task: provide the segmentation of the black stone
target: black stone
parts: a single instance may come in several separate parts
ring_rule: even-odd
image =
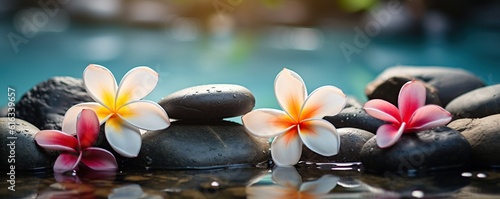
[[[137,166],[144,168],[159,169],[200,168],[211,168],[224,167],[234,165],[255,165],[267,161],[270,155],[268,139],[257,138],[249,135],[241,124],[225,121],[205,122],[178,121],[172,122],[169,128],[162,130],[145,132],[142,136],[143,143],[138,157],[131,162]]]
[[[311,150],[305,146],[303,146],[302,151],[301,161],[312,162],[316,163],[349,162],[361,162],[360,153],[361,149],[366,142],[375,135],[367,131],[359,129],[353,128],[338,128],[337,131],[340,137],[340,148],[338,154],[333,156],[323,156],[316,153]]]
[[[423,173],[435,170],[439,170],[464,166],[468,163],[471,152],[471,148],[469,143],[460,133],[453,129],[446,127],[438,127],[433,129],[425,130],[413,133],[404,133],[401,137],[393,146],[383,149],[378,147],[375,140],[376,136],[370,139],[363,147],[361,151],[361,159],[366,171],[378,173],[388,171],[402,173]]]
[[[456,98],[452,101],[446,106],[446,110],[450,112],[453,116],[453,119],[468,118],[480,118],[495,114],[500,114],[500,84],[490,86],[477,89],[464,94]]]
[[[397,99],[398,94],[401,87],[402,80],[406,79],[408,80],[417,79],[426,83],[427,85],[428,92],[433,93],[432,88],[435,88],[439,97],[439,101],[442,106],[446,106],[453,99],[467,92],[485,86],[485,83],[478,77],[462,69],[442,67],[423,67],[401,66],[393,67],[387,69],[382,73],[373,81],[367,85],[365,92],[370,99],[378,98],[386,96],[386,98],[393,99]],[[385,93],[378,94],[378,90],[381,85],[386,85],[384,89]],[[427,101],[428,103],[432,102],[428,96]],[[392,84],[394,87],[387,86]],[[391,81],[396,81],[393,83],[389,82]],[[394,102],[393,100],[389,102]]]
[[[37,145],[34,139],[35,134],[40,131],[40,130],[33,125],[21,119],[2,117],[0,120],[0,142],[2,147],[0,148],[1,166],[2,170],[10,171],[10,166],[14,165],[16,171],[37,171],[52,168],[52,157],[42,148]]]
[[[245,114],[252,110],[255,104],[255,99],[252,93],[247,88],[238,85],[224,84],[212,84],[210,85],[202,85],[184,89],[171,94],[162,99],[159,103],[166,111],[170,118],[177,119],[219,119],[240,116]]]
[[[42,130],[51,129],[61,130],[62,121],[67,110],[74,105],[83,102],[90,102],[94,101],[86,91],[82,80],[71,77],[53,77],[37,85],[27,92],[23,96],[17,104],[16,102],[16,117],[26,120]]]
[[[323,118],[331,123],[338,128],[350,127],[362,129],[370,132],[376,134],[377,128],[386,123],[383,121],[368,115],[362,107],[352,106],[343,109],[340,113],[334,116],[327,116]]]
[[[484,118],[476,119],[470,119],[468,118],[456,120],[449,124],[448,123],[448,127],[455,129],[463,135],[467,139],[471,146],[472,150],[471,159],[471,164],[479,166],[500,166],[500,157],[498,154],[500,151],[500,114],[496,114]]]
[[[399,93],[403,85],[409,81],[416,80],[412,77],[403,77],[397,76],[395,77],[390,77],[381,81],[375,81],[367,86],[365,93],[369,99],[382,99],[388,101],[398,107],[398,99]],[[441,105],[441,102],[439,98],[438,92],[436,88],[424,82],[426,89],[426,104],[432,104]]]

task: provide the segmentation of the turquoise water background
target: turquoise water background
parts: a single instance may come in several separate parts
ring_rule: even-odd
[[[256,98],[256,108],[268,107],[279,108],[274,96],[273,83],[276,75],[284,66],[302,75],[309,92],[322,85],[333,85],[339,87],[347,94],[365,101],[364,91],[365,85],[372,80],[387,67],[398,65],[443,66],[462,68],[476,74],[488,84],[496,84],[500,82],[500,32],[494,29],[470,25],[444,37],[410,35],[395,37],[380,35],[370,38],[370,43],[358,53],[352,53],[350,63],[339,47],[342,42],[354,45],[354,25],[338,29],[328,28],[298,28],[278,26],[251,31],[229,31],[222,34],[207,34],[197,33],[188,37],[179,37],[179,31],[168,29],[134,28],[118,26],[91,26],[79,24],[71,24],[67,30],[60,32],[40,32],[29,38],[27,43],[19,44],[17,53],[7,37],[10,32],[21,35],[9,22],[1,22],[0,27],[0,82],[5,94],[0,93],[0,106],[7,105],[7,87],[15,88],[17,101],[31,87],[53,76],[70,76],[81,78],[84,69],[90,62],[108,67],[114,74],[118,81],[131,68],[142,65],[149,66],[160,74],[160,81],[156,89],[146,98],[155,101],[173,92],[188,87],[203,84],[221,83],[240,84],[251,90]],[[306,37],[293,37],[300,34]]]

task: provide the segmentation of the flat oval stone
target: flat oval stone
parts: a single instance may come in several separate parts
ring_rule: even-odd
[[[252,110],[255,104],[255,99],[252,93],[246,88],[242,86],[229,84],[212,84],[208,85],[204,85],[196,86],[184,89],[171,94],[162,99],[159,103],[166,111],[170,118],[177,119],[219,119],[240,116],[245,114]]]
[[[462,69],[444,67],[399,66],[395,67],[390,67],[383,72],[373,81],[366,86],[365,92],[369,99],[380,98],[380,96],[392,99],[388,101],[393,103],[393,99],[397,99],[399,91],[402,85],[390,82],[399,78],[404,79],[417,79],[426,83],[428,94],[427,102],[432,102],[434,104],[445,106],[453,99],[467,92],[485,86],[485,83],[480,78],[469,72]],[[429,99],[430,93],[434,93],[440,99]],[[388,95],[381,93],[377,90],[385,91]],[[396,85],[392,88],[388,85]],[[436,103],[438,100],[440,104]],[[394,92],[391,95],[390,92]]]
[[[473,119],[467,118],[456,120],[447,125],[449,127],[455,129],[459,132],[468,140],[470,144],[472,149],[471,160],[471,164],[479,166],[500,166],[500,157],[498,154],[500,150],[500,114],[498,114],[478,119]]]
[[[34,139],[35,134],[40,131],[37,127],[21,119],[15,118],[15,122],[10,121],[8,117],[2,117],[0,120],[0,142],[2,145],[0,149],[0,157],[2,157],[1,163],[1,167],[9,171],[10,166],[14,165],[16,171],[33,171],[51,168],[51,156],[42,148],[37,145]],[[14,129],[11,131],[10,127],[14,125]]]
[[[500,114],[500,84],[488,86],[471,91],[460,96],[451,101],[446,107],[446,110],[450,112],[453,116],[453,119],[468,118],[480,118],[495,114]]]
[[[38,84],[24,94],[20,100],[16,104],[16,117],[23,119],[31,123],[41,130],[52,129],[61,130],[62,121],[67,110],[74,105],[83,102],[92,102],[94,101],[86,91],[82,80],[71,77],[54,77]]]
[[[373,134],[367,131],[359,129],[353,128],[338,128],[337,131],[340,137],[340,147],[339,151],[336,155],[332,156],[323,156],[316,153],[303,145],[302,151],[302,155],[300,160],[310,162],[319,163],[342,162],[361,162],[360,153],[361,149],[368,140],[374,136]]]
[[[379,173],[387,171],[402,173],[424,173],[431,170],[438,170],[463,166],[468,163],[471,152],[471,147],[467,140],[460,133],[453,129],[448,127],[438,127],[433,129],[425,130],[413,133],[404,133],[401,137],[395,144],[388,148],[383,149],[378,147],[375,140],[376,136],[367,141],[361,151],[361,159],[366,171],[371,172]]]
[[[184,121],[171,122],[171,126],[163,130],[153,131],[149,131],[142,135],[142,147],[138,157],[134,159],[131,163],[143,168],[162,169],[197,168],[201,169],[223,167],[234,165],[254,165],[268,161],[270,156],[268,139],[257,138],[249,135],[241,124],[225,121],[200,122]]]

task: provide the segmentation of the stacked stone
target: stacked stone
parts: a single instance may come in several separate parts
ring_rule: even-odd
[[[141,150],[134,164],[143,167],[155,169],[200,168],[212,168],[236,165],[255,165],[269,160],[269,143],[267,139],[259,139],[248,134],[243,125],[225,120],[227,118],[240,116],[252,110],[255,104],[255,99],[253,95],[247,88],[238,85],[224,84],[214,84],[212,85],[204,85],[187,88],[173,93],[163,98],[159,103],[166,111],[170,118],[174,120],[169,128],[162,130],[145,132],[142,136],[143,141]]]
[[[386,149],[382,149],[377,146],[374,138],[370,139],[363,147],[361,151],[361,159],[366,170],[376,172],[394,171],[399,172],[424,173],[429,171],[467,166],[500,166],[500,157],[494,154],[499,150],[500,134],[500,85],[487,86],[480,78],[466,71],[459,69],[440,67],[416,67],[400,66],[389,68],[382,73],[372,82],[367,85],[365,92],[369,99],[383,99],[392,103],[397,106],[398,93],[402,85],[411,80],[418,80],[424,82],[427,92],[426,104],[435,104],[443,107],[453,115],[452,122],[446,127],[439,127],[432,129],[419,131],[414,133],[403,134],[399,141],[394,145]]]

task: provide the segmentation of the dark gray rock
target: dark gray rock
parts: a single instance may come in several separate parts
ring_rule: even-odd
[[[467,139],[471,146],[472,150],[471,158],[471,162],[473,165],[484,166],[500,166],[500,156],[497,154],[500,150],[500,114],[496,114],[484,118],[476,119],[468,119],[470,118],[456,120],[447,125],[449,127],[455,129],[463,135]]]
[[[468,118],[480,118],[495,114],[500,114],[500,84],[490,86],[477,89],[464,94],[458,97],[453,100],[446,106],[446,110],[450,112],[453,116],[453,119]]]
[[[375,134],[378,128],[383,124],[385,124],[385,122],[369,115],[365,111],[362,107],[352,106],[343,109],[340,113],[334,116],[327,116],[323,118],[333,124],[337,128],[351,127],[365,130]]]
[[[478,77],[462,69],[442,67],[423,67],[401,66],[388,68],[373,81],[367,85],[365,92],[370,99],[385,97],[393,100],[389,102],[394,102],[393,99],[397,99],[399,91],[402,85],[401,82],[405,79],[417,79],[424,82],[428,85],[428,92],[433,93],[434,92],[432,88],[435,88],[439,97],[440,105],[445,106],[453,99],[469,91],[485,86],[485,83]],[[428,97],[427,103],[433,102]],[[379,90],[385,91],[381,94]],[[392,89],[390,85],[393,85]]]
[[[210,168],[223,167],[233,165],[255,165],[267,161],[270,155],[268,139],[255,138],[247,133],[245,129],[241,124],[225,121],[203,122],[177,121],[171,123],[170,127],[166,129],[157,131],[149,131],[142,135],[143,142],[141,150],[138,156],[132,163],[142,168],[163,169],[194,168]]]
[[[336,130],[338,131],[340,138],[340,148],[338,154],[333,156],[323,156],[316,153],[312,151],[308,148],[304,146],[302,149],[302,155],[300,160],[302,161],[318,163],[347,162],[361,162],[360,153],[361,149],[366,142],[375,135],[367,131],[359,129],[353,128],[340,128]]]
[[[457,131],[448,127],[438,127],[433,129],[425,130],[414,133],[406,133],[392,146],[388,148],[382,149],[378,147],[375,140],[376,136],[370,139],[363,147],[361,151],[361,159],[366,171],[371,172],[380,173],[386,171],[404,173],[423,173],[434,170],[438,170],[463,166],[468,163],[471,152],[471,147],[467,140]]]
[[[51,168],[51,162],[52,160],[48,153],[42,148],[37,145],[34,139],[35,134],[40,130],[23,119],[2,117],[0,120],[0,142],[2,147],[0,148],[1,166],[2,170],[5,170],[9,171],[10,166],[14,165],[16,171],[33,171]],[[14,127],[14,131],[10,129]],[[14,119],[14,122],[10,121]]]
[[[413,77],[399,76],[394,77],[389,77],[386,79],[380,81],[376,80],[368,85],[365,92],[369,99],[382,99],[388,101],[398,107],[398,98],[400,90],[404,84],[408,82],[417,79]],[[426,89],[426,104],[432,104],[441,105],[441,102],[439,98],[438,92],[436,88],[424,82]]]
[[[244,115],[245,114],[252,110],[255,104],[255,99],[253,95],[249,90],[242,86],[227,84],[213,84],[209,85],[202,85],[184,89],[171,94],[162,99],[159,103],[166,111],[169,115],[170,118],[177,119],[219,119]]]
[[[17,104],[16,102],[16,117],[26,120],[42,130],[51,129],[61,130],[62,121],[67,110],[74,105],[83,102],[90,102],[94,101],[88,94],[85,89],[82,80],[71,77],[53,77],[37,85],[27,92],[23,96]]]

